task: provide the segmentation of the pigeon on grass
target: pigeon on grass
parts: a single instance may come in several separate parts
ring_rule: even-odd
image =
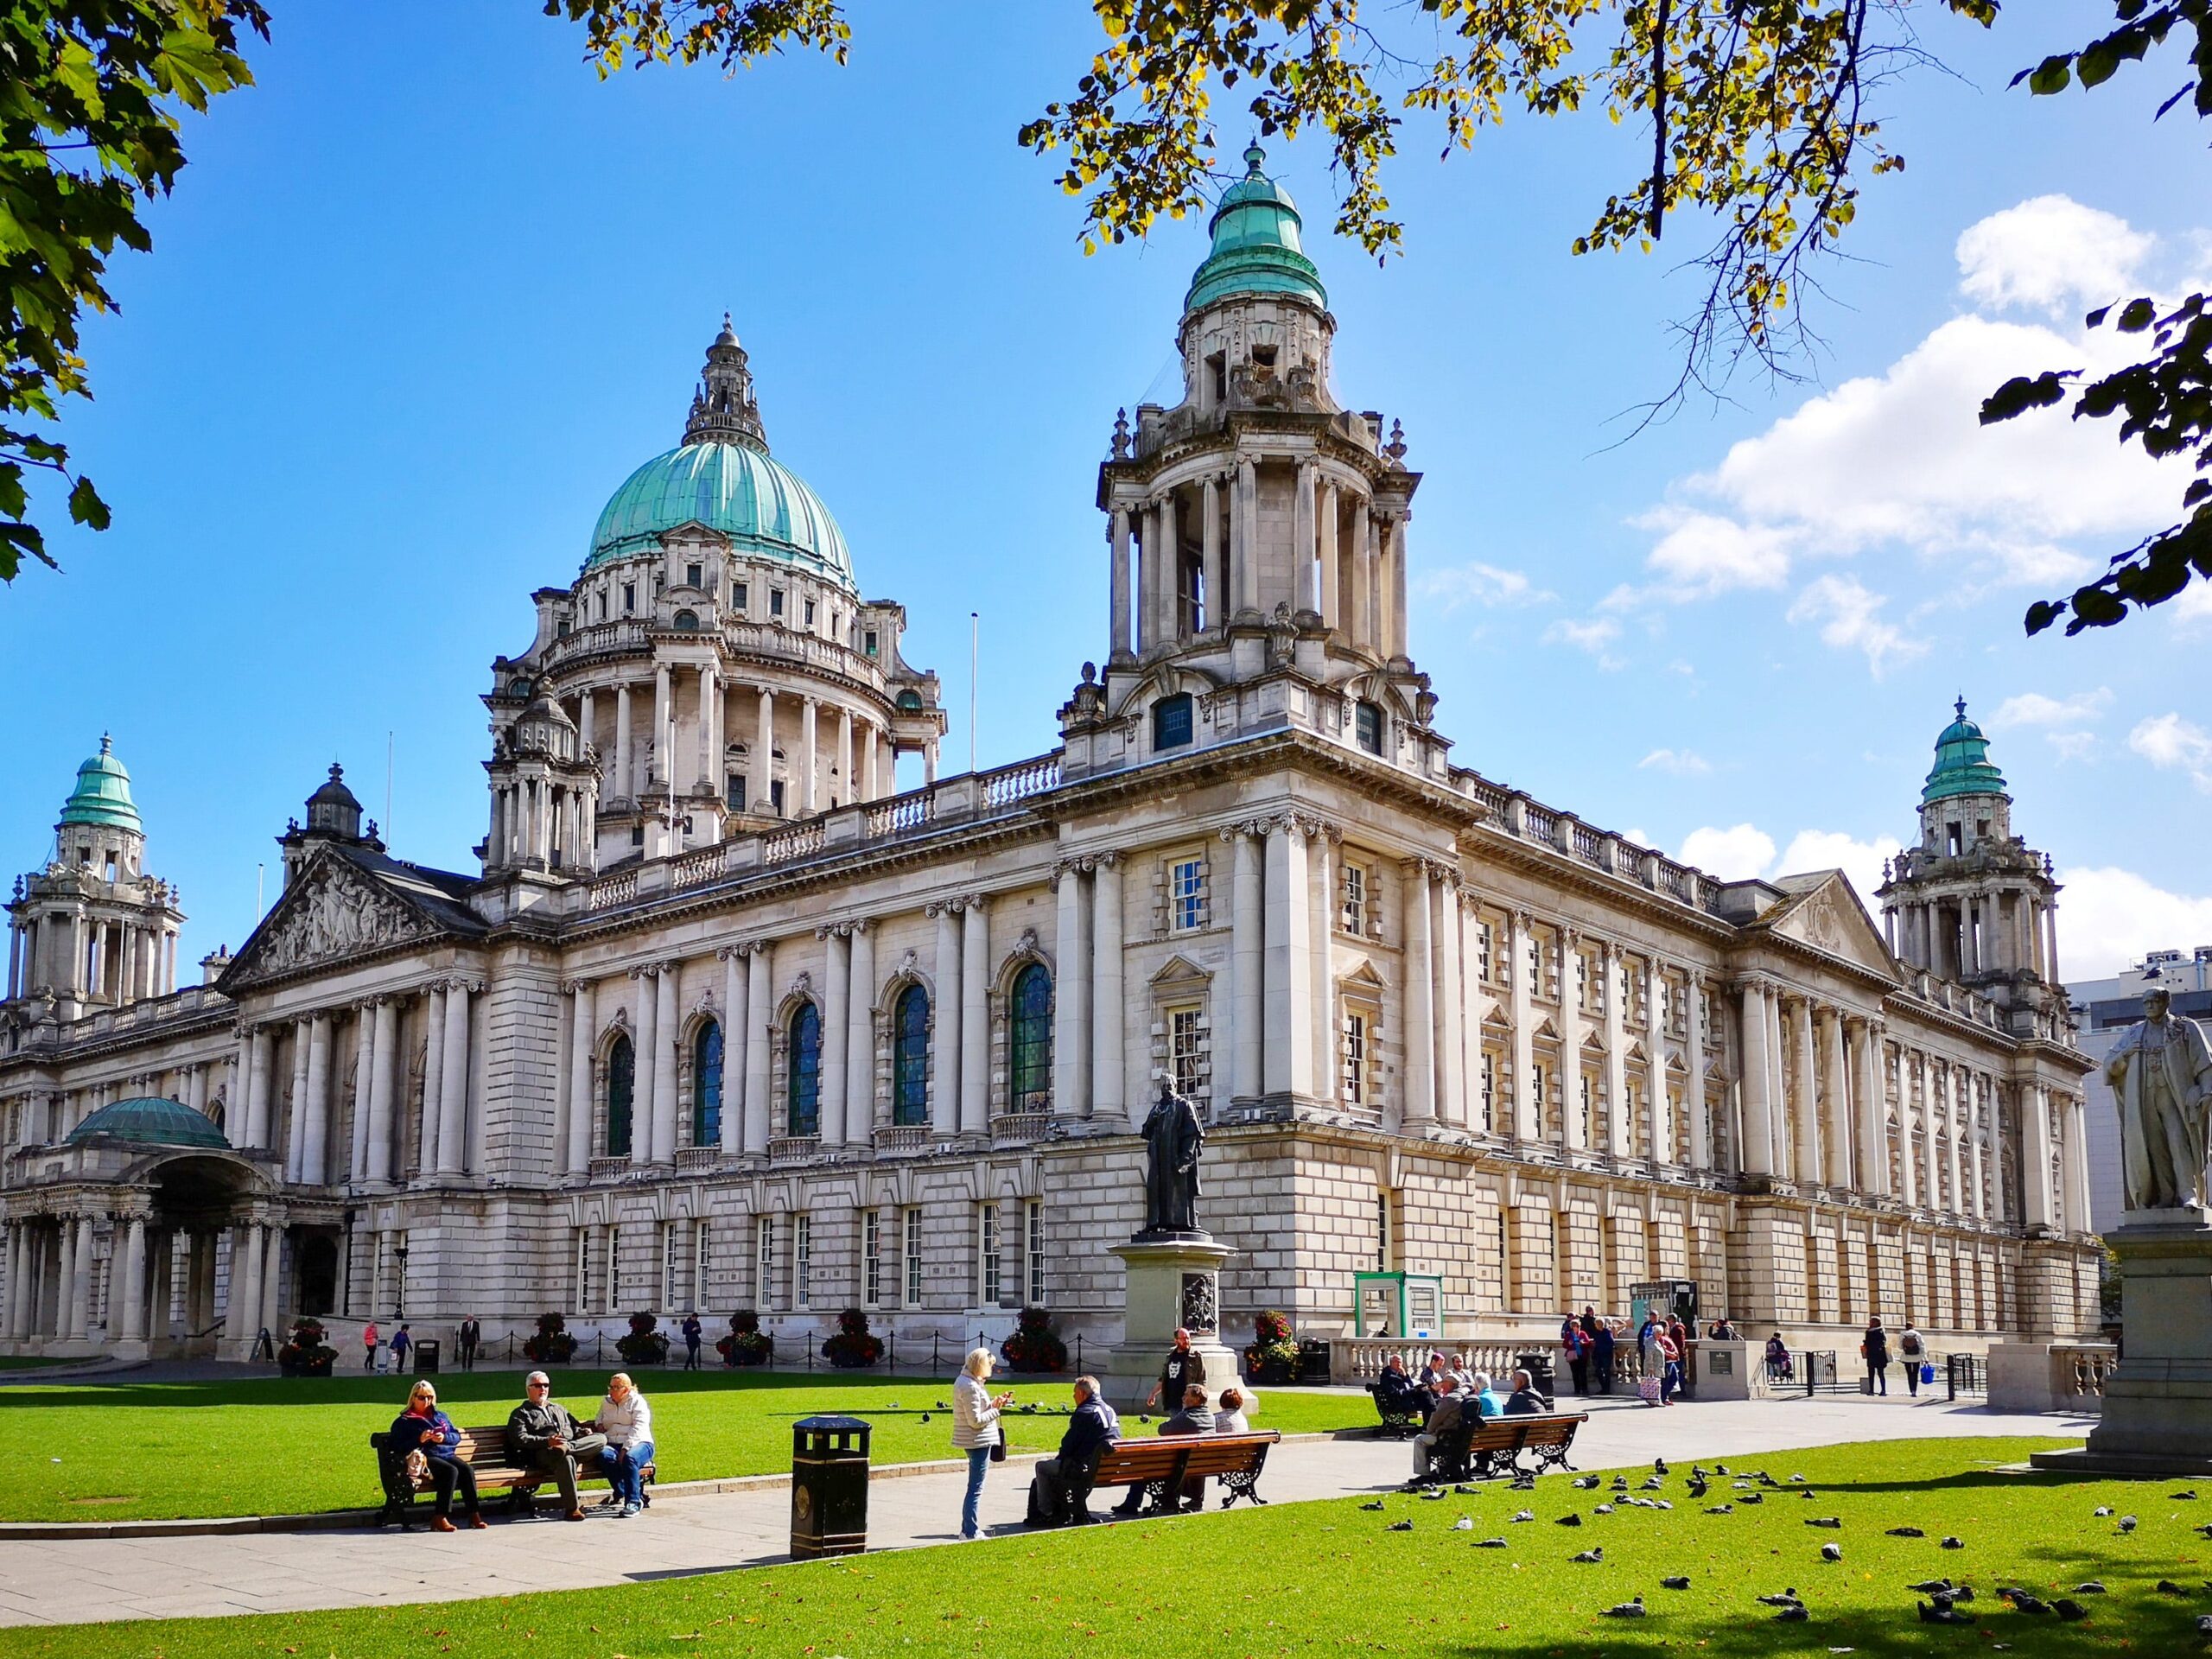
[[[1389,1523],[1385,1531],[1393,1532],[1411,1532],[1414,1529],[1414,1523],[1409,1518]]]
[[[1676,1575],[1662,1579],[1662,1588],[1678,1591],[1687,1591],[1690,1586],[1690,1579],[1686,1576]]]
[[[1801,1599],[1793,1586],[1777,1594],[1769,1594],[1758,1596],[1756,1600],[1763,1605],[1778,1607],[1797,1605],[1801,1605]]]
[[[1842,1559],[1842,1551],[1840,1545],[1829,1543],[1821,1546],[1821,1558],[1824,1561],[1831,1563],[1840,1562]]]
[[[1916,1603],[1920,1622],[1941,1624],[1968,1624],[1974,1622],[1973,1617],[1956,1609],[1946,1599],[1939,1599],[1932,1604],[1926,1601]]]
[[[1603,1610],[1603,1616],[1612,1618],[1642,1618],[1646,1616],[1646,1611],[1640,1594],[1629,1601]]]
[[[1603,1547],[1599,1547],[1575,1554],[1569,1558],[1570,1562],[1576,1564],[1602,1564],[1604,1558]]]
[[[2088,1617],[2088,1610],[2080,1603],[2069,1598],[2061,1597],[2054,1599],[2050,1606],[2063,1622],[2076,1622]]]
[[[1885,1535],[1904,1538],[1923,1538],[1926,1535],[1923,1530],[1916,1527],[1902,1526],[1887,1529]]]

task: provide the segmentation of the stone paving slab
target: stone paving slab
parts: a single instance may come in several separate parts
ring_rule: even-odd
[[[0,1539],[0,1626],[403,1605],[543,1589],[577,1588],[759,1566],[787,1560],[790,1496],[779,1484],[662,1502],[632,1520],[493,1519],[489,1531],[440,1535],[360,1529],[338,1534],[273,1532],[143,1538]],[[2058,1440],[2086,1434],[2093,1417],[2003,1414],[1944,1401],[1838,1397],[1686,1405],[1656,1410],[1624,1398],[1560,1402],[1592,1414],[1575,1442],[1575,1465],[1594,1470],[1649,1460],[1712,1459],[1865,1440],[2032,1434]],[[1398,1485],[1410,1471],[1410,1448],[1402,1440],[1300,1438],[1271,1453],[1263,1485],[1271,1503],[1325,1499]],[[870,1484],[869,1540],[877,1550],[952,1542],[965,1475],[945,1471],[876,1479]],[[982,1511],[990,1533],[1020,1535],[1028,1478],[1021,1459],[994,1467]]]

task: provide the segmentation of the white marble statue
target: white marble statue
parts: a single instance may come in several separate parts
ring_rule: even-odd
[[[2145,1018],[2114,1046],[2107,1060],[2107,1076],[2115,1096],[2121,1121],[2123,1174],[2126,1210],[2181,1210],[2203,1213],[2206,1207],[2209,1111],[2212,1111],[2212,1047],[2202,1025],[2170,1013],[2171,994],[2155,987],[2145,994]]]

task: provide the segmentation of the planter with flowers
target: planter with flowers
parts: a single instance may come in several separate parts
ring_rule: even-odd
[[[537,1316],[536,1335],[525,1340],[523,1348],[524,1357],[535,1363],[543,1365],[561,1365],[569,1363],[574,1357],[577,1346],[577,1338],[566,1332],[564,1316],[550,1312]]]
[[[1017,1331],[1001,1344],[1001,1351],[1010,1369],[1018,1373],[1058,1373],[1065,1370],[1068,1362],[1068,1348],[1050,1329],[1050,1315],[1044,1307],[1026,1307],[1020,1313]]]
[[[1279,1312],[1267,1311],[1255,1315],[1254,1343],[1243,1351],[1247,1376],[1259,1386],[1286,1385],[1294,1381],[1300,1361],[1299,1345],[1288,1316]]]
[[[730,1334],[718,1340],[715,1346],[727,1367],[757,1365],[767,1363],[772,1353],[772,1338],[760,1331],[759,1313],[747,1310],[733,1314],[730,1319]]]
[[[874,1365],[882,1354],[883,1342],[869,1332],[868,1315],[862,1309],[848,1308],[838,1315],[838,1330],[823,1344],[821,1353],[839,1369],[861,1369]]]
[[[295,1323],[287,1342],[276,1351],[276,1360],[281,1376],[329,1376],[338,1351],[324,1343],[325,1327],[316,1319],[304,1317]]]
[[[661,1364],[666,1362],[670,1346],[669,1338],[657,1331],[658,1318],[650,1313],[637,1313],[628,1317],[629,1333],[617,1340],[618,1353],[631,1364]]]

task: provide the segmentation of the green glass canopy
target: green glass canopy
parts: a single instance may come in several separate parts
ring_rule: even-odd
[[[138,1097],[112,1103],[89,1114],[66,1138],[68,1144],[79,1144],[98,1136],[149,1145],[231,1149],[226,1135],[209,1120],[178,1101],[163,1097]]]

